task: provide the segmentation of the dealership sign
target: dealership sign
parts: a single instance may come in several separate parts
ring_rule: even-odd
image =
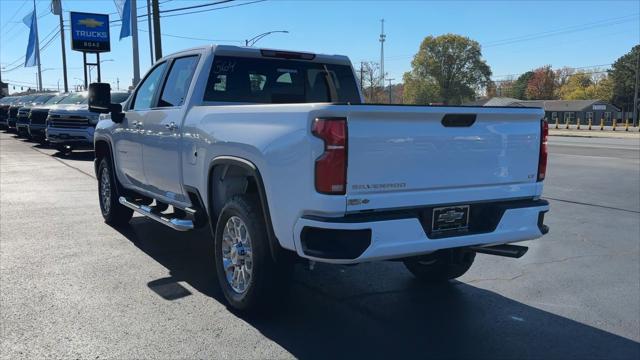
[[[72,49],[77,51],[90,52],[110,52],[110,47],[109,16],[105,14],[98,14],[70,12]]]

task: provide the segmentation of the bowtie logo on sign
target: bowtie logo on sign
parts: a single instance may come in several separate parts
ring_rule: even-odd
[[[105,22],[98,21],[92,18],[85,18],[87,19],[78,20],[79,24],[89,27],[89,28],[93,28],[102,26],[104,23]]]
[[[109,15],[103,14],[95,14],[71,12],[71,20],[72,50],[97,53],[110,51]]]

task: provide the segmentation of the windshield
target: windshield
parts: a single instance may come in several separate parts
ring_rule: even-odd
[[[82,104],[86,102],[87,100],[86,93],[75,93],[70,95],[58,103],[61,104]]]
[[[127,100],[130,94],[128,93],[111,93],[111,102],[114,103],[121,103]]]
[[[44,104],[51,98],[55,96],[52,94],[46,94],[48,95],[43,95],[36,97],[33,101],[34,104]]]
[[[40,95],[28,95],[24,96],[14,103],[17,104],[24,104],[28,103],[32,101]]]
[[[66,94],[62,94],[64,95],[58,95],[51,98],[44,103],[46,105],[58,104],[61,100],[65,99],[68,95]]]
[[[349,65],[343,65],[327,64],[305,61],[275,59],[216,56],[211,71],[204,97],[205,101],[256,103],[302,103],[325,102],[342,102],[361,103],[353,71]]]

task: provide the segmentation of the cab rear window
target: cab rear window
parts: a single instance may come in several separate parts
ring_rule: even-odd
[[[360,98],[351,66],[318,63],[316,62],[289,60],[216,56],[209,77],[204,97],[204,101],[251,103],[312,103],[316,102],[351,103],[360,103]]]

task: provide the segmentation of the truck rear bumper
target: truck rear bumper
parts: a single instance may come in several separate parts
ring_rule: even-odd
[[[499,215],[493,227],[485,231],[464,233],[459,235],[446,236],[428,235],[427,224],[421,217],[429,208],[379,213],[360,214],[339,218],[302,217],[296,223],[294,230],[294,239],[298,256],[321,262],[343,264],[350,264],[370,261],[408,257],[424,254],[443,249],[459,247],[493,245],[510,243],[534,239],[543,236],[549,229],[543,223],[544,215],[549,209],[548,201],[540,200],[530,200],[499,203]]]

